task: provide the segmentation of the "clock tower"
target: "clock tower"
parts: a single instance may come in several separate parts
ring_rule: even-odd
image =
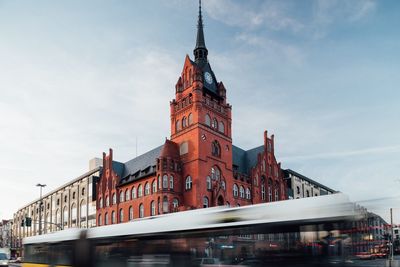
[[[226,100],[226,90],[223,83],[218,81],[208,60],[208,51],[205,44],[201,6],[199,1],[199,13],[198,17],[196,45],[194,49],[194,62],[186,55],[184,65],[175,87],[175,98],[170,103],[171,131],[171,140],[179,145],[179,151],[181,159],[183,180],[183,198],[187,208],[199,208],[229,204],[233,202],[232,195],[233,175],[232,166],[231,107]]]

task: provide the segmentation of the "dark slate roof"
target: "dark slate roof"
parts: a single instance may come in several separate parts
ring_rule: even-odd
[[[120,162],[114,161],[112,163],[112,167],[114,171],[118,174],[119,177],[122,177],[123,173],[125,168],[124,169],[124,164]]]
[[[124,164],[125,166],[123,174],[121,177],[124,178],[128,176],[147,169],[152,166],[156,166],[156,160],[159,156],[163,145],[160,146],[141,155],[129,161],[128,161]]]
[[[289,175],[287,174],[291,174],[309,182],[318,186],[319,187],[324,189],[333,193],[337,191],[330,188],[315,181],[310,178],[307,177],[297,172],[290,169],[285,169],[284,171],[283,169],[284,175],[284,179],[289,179]]]
[[[246,151],[238,147],[233,145],[232,148],[233,165],[237,165],[237,171],[240,173],[249,175],[250,169],[256,165],[257,163],[257,155],[262,152],[263,152],[264,148],[263,144],[260,146]]]

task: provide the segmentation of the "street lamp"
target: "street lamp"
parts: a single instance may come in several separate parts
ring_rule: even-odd
[[[41,184],[39,183],[35,186],[40,187],[40,191],[39,208],[39,235],[43,234],[42,233],[42,228],[41,230],[42,222],[42,188],[46,186],[45,184]]]

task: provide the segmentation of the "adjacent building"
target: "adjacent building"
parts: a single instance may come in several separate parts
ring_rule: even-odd
[[[11,232],[12,226],[12,220],[2,220],[0,223],[0,247],[3,248],[10,248],[11,246],[12,230]]]
[[[308,197],[313,197],[322,195],[326,195],[335,193],[336,191],[328,187],[317,182],[312,179],[290,169],[285,169],[287,170],[283,170],[283,174],[286,185],[287,191],[287,195],[289,199],[296,199]]]
[[[40,217],[42,222],[42,233],[48,233],[72,227],[78,227],[87,228],[96,226],[96,203],[95,184],[100,174],[102,168],[96,164],[96,160],[90,160],[90,171],[80,176],[52,191],[42,196],[42,206],[39,198],[18,210],[14,215],[12,228],[13,236],[13,242],[12,247],[19,248],[21,245],[22,238],[39,234],[39,223]],[[26,226],[26,217],[31,218],[31,226]]]

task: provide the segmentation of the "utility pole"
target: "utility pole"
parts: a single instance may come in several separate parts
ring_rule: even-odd
[[[42,188],[46,186],[47,185],[38,183],[36,186],[40,187],[40,191],[39,208],[39,235],[43,234],[42,233]]]
[[[393,261],[394,257],[394,236],[393,219],[393,211],[392,213],[393,209],[391,208],[390,207],[390,211],[391,227],[391,243],[390,256],[390,260]]]

